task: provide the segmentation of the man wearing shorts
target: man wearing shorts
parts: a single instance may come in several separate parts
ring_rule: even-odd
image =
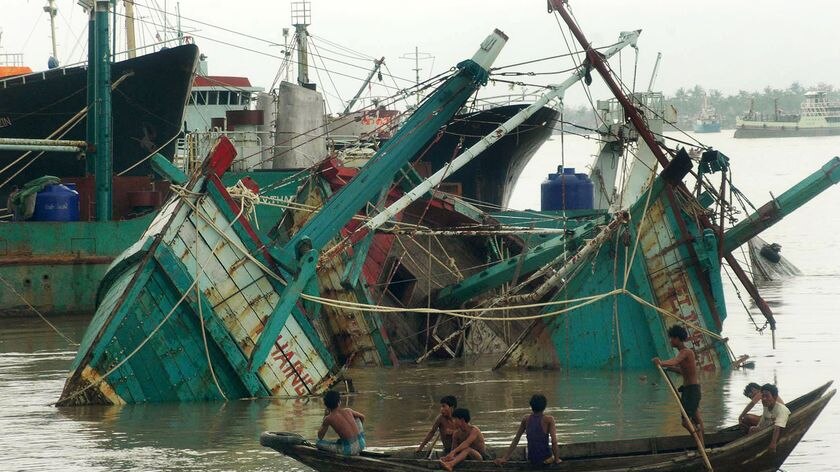
[[[688,416],[692,421],[700,439],[701,444],[705,444],[703,434],[704,428],[699,409],[701,397],[701,391],[697,375],[696,358],[694,352],[684,344],[688,337],[686,329],[678,325],[669,327],[668,334],[671,346],[678,349],[677,357],[663,361],[656,357],[652,359],[654,363],[672,371],[679,373],[683,378],[683,385],[678,389],[681,393],[681,402]],[[683,417],[682,422],[683,426],[690,432],[689,425]]]
[[[363,425],[364,415],[349,408],[340,408],[340,393],[334,390],[330,390],[325,393],[323,400],[326,408],[325,416],[318,432],[318,440],[315,445],[318,449],[341,455],[350,456],[359,455],[366,447]],[[335,441],[328,441],[323,438],[330,427],[338,434],[339,439]]]

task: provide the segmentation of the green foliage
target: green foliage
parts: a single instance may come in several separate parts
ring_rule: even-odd
[[[675,107],[678,112],[678,125],[682,128],[689,127],[702,108],[704,94],[708,93],[709,105],[715,108],[717,112],[721,117],[723,127],[732,129],[735,125],[735,118],[746,113],[750,108],[752,102],[753,111],[767,115],[773,115],[776,105],[784,113],[798,113],[806,91],[811,90],[829,90],[829,100],[840,100],[840,90],[835,90],[832,85],[821,83],[807,88],[798,82],[795,82],[785,89],[775,89],[768,86],[762,90],[750,92],[742,90],[733,95],[725,95],[717,89],[706,90],[698,84],[689,89],[681,88],[676,91],[673,96],[665,96],[666,103]]]

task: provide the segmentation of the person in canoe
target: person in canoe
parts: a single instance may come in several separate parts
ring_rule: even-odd
[[[526,433],[528,460],[534,466],[563,462],[559,457],[556,433],[556,424],[553,416],[543,414],[547,404],[547,398],[541,394],[534,394],[529,401],[532,413],[523,417],[518,430],[509,448],[502,457],[495,460],[496,464],[501,466],[507,462],[518,444],[522,434]],[[548,442],[550,436],[551,442],[551,449]]]
[[[443,450],[444,454],[448,454],[452,448],[452,440],[456,427],[453,419],[452,414],[457,405],[457,400],[455,396],[448,395],[440,398],[440,413],[433,424],[431,429],[424,439],[417,448],[415,452],[420,453],[436,432],[438,432],[443,446]]]
[[[457,464],[467,459],[482,461],[491,459],[486,449],[484,437],[479,428],[469,423],[471,419],[469,410],[462,408],[456,408],[452,415],[456,426],[456,430],[453,436],[453,449],[444,457],[440,459],[441,464],[444,469],[451,472]]]
[[[329,390],[324,395],[323,400],[326,410],[322,424],[317,434],[318,438],[315,446],[321,450],[347,456],[355,456],[360,454],[366,446],[363,425],[365,419],[364,415],[349,408],[340,407],[341,398],[339,391]],[[328,441],[323,438],[330,427],[338,434],[339,439],[335,441]]]
[[[701,397],[701,391],[698,379],[695,353],[685,345],[688,335],[686,329],[678,325],[674,325],[667,330],[671,346],[679,350],[676,357],[664,361],[656,357],[651,360],[656,364],[683,376],[683,385],[678,389],[681,393],[681,403],[686,413],[693,423],[702,444],[704,444],[704,427],[699,408]],[[688,423],[682,418],[683,427],[691,431]]]
[[[782,429],[786,428],[790,414],[790,410],[783,404],[778,401],[778,390],[776,386],[768,383],[761,387],[761,400],[764,408],[762,416],[757,426],[751,427],[749,431],[750,434],[771,426],[774,428],[771,441],[768,447],[768,452],[775,453],[777,445]]]
[[[739,417],[739,423],[744,430],[747,431],[753,426],[757,426],[761,418],[760,416],[749,413],[755,405],[762,401],[761,387],[758,383],[750,382],[745,388],[743,394],[751,400],[744,409]],[[784,405],[784,403],[779,396],[776,401]]]

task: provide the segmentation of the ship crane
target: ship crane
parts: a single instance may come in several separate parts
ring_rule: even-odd
[[[660,64],[662,56],[662,52],[657,52],[657,56],[651,76],[648,87],[648,92],[652,92],[653,86],[658,74]]]
[[[358,91],[351,100],[350,100],[341,115],[345,115],[350,112],[350,111],[366,88],[371,81],[375,74],[380,70],[381,66],[384,62],[384,56],[378,60],[374,60],[374,66],[370,73],[362,84]],[[381,81],[381,75],[380,78]]]

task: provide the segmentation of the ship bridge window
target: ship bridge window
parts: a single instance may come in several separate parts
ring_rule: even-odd
[[[218,104],[221,105],[228,105],[229,103],[229,99],[230,93],[227,91],[220,91],[219,94],[219,100]]]
[[[240,103],[240,94],[239,92],[231,91],[230,94],[230,105],[239,105]]]
[[[205,91],[197,91],[199,92],[194,92],[194,102],[198,105],[206,105],[207,103],[207,92]]]
[[[209,91],[208,94],[207,104],[210,105],[217,105],[218,103],[218,91]]]
[[[248,106],[251,102],[251,94],[248,92],[243,92],[242,91],[240,104],[243,105]]]

